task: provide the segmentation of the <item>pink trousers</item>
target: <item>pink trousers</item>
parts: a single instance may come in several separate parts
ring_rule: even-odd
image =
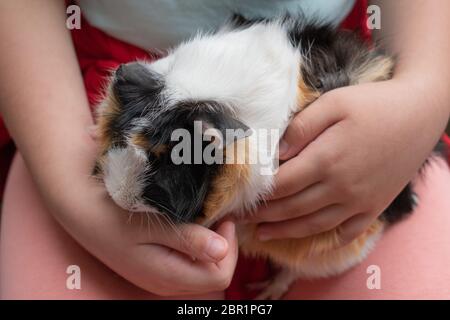
[[[153,299],[157,297],[137,288],[113,272],[88,253],[66,234],[47,211],[42,202],[21,157],[16,156],[11,169],[5,194],[2,212],[0,250],[0,297],[4,299]],[[317,281],[298,281],[285,298],[295,299],[450,299],[450,172],[445,163],[441,161],[433,164],[426,172],[425,178],[417,182],[417,189],[421,202],[412,216],[394,226],[387,231],[374,250],[364,262],[346,273],[334,278]],[[70,289],[65,285],[69,276],[66,272],[69,265],[78,265],[81,271],[81,289]]]

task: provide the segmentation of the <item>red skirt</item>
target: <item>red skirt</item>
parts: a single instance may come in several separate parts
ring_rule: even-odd
[[[121,64],[138,59],[152,60],[159,57],[134,46],[114,38],[91,26],[83,19],[81,29],[72,31],[72,35],[91,108],[95,106],[100,97],[100,91],[110,70]],[[267,262],[240,256],[235,275],[226,295],[227,299],[250,299],[257,293],[248,290],[247,284],[265,280],[272,274]],[[367,0],[358,0],[352,11],[340,27],[358,31],[365,40],[370,40],[370,32],[366,24],[366,17]],[[0,196],[3,191],[4,182],[11,158],[14,152],[14,146],[0,118]],[[446,142],[450,147],[450,139],[446,138]]]

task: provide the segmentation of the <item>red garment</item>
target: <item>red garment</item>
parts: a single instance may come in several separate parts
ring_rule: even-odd
[[[140,59],[152,60],[156,58],[145,51],[122,41],[116,39],[89,25],[86,21],[82,21],[82,28],[79,30],[74,30],[72,34],[89,101],[92,108],[98,101],[100,91],[110,70],[114,69],[119,65],[133,60]],[[248,299],[254,297],[255,292],[248,291],[247,284],[261,281],[267,279],[271,271],[266,262],[240,256],[234,278],[226,294],[227,299]],[[367,27],[366,22],[366,16],[367,0],[358,0],[353,10],[348,17],[342,24],[343,28],[359,31],[364,39],[370,40],[370,31]],[[0,148],[1,152],[0,163],[0,175],[0,190],[1,192],[9,163],[11,158],[5,157],[7,149],[10,156],[12,153],[12,147],[10,139],[4,126],[0,118]],[[446,138],[446,142],[450,147],[450,139]]]

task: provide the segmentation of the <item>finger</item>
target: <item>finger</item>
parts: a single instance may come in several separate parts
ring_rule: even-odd
[[[217,262],[223,259],[227,254],[229,247],[226,239],[215,232],[202,226],[194,224],[187,224],[183,225],[166,225],[162,227],[159,225],[152,225],[153,232],[152,241],[161,244],[185,254],[193,258],[208,262]]]
[[[216,290],[214,287],[217,281],[213,283],[214,278],[218,278],[218,267],[213,263],[209,263],[198,260],[194,260],[182,253],[161,245],[155,244],[143,244],[136,247],[136,251],[131,256],[137,257],[129,268],[132,272],[127,271],[123,273],[129,281],[148,291],[159,295],[166,296],[207,293]]]
[[[217,228],[217,233],[224,237],[230,246],[227,254],[222,260],[215,264],[200,262],[197,263],[193,262],[185,269],[191,273],[191,279],[186,279],[182,282],[191,287],[194,288],[200,293],[226,289],[230,284],[236,265],[238,257],[238,246],[234,223],[230,221],[225,221]]]
[[[235,226],[234,222],[230,221],[226,221],[221,225],[217,231],[217,233],[223,236],[227,240],[229,248],[227,256],[223,259],[217,263],[218,266],[221,271],[225,275],[226,279],[225,281],[229,283],[224,286],[228,287],[230,281],[231,281],[236,265],[238,257],[238,241],[236,233]]]
[[[302,149],[316,138],[329,127],[338,122],[343,118],[339,108],[333,108],[332,102],[327,96],[323,96],[295,116],[288,126],[280,143],[279,152],[279,156],[281,160],[289,159],[298,154]]]
[[[325,232],[337,227],[351,215],[342,205],[333,205],[306,216],[281,222],[269,223],[264,223],[259,226],[257,232],[258,237],[261,241],[265,241],[273,239],[302,238]]]
[[[319,165],[316,156],[316,149],[312,146],[308,148],[301,154],[286,162],[280,166],[277,173],[274,178],[274,192],[266,199],[273,200],[283,198],[297,193],[321,181],[324,175],[323,169]]]
[[[139,252],[135,254],[141,261],[133,265],[144,265],[144,270],[133,273],[132,279],[140,279],[138,282],[140,286],[148,290],[151,288],[157,288],[155,293],[166,296],[180,294],[198,294],[221,290],[224,290],[229,284],[232,278],[236,264],[238,255],[238,249],[234,223],[228,221],[221,224],[217,230],[218,234],[224,237],[229,243],[229,248],[228,253],[219,263],[211,263],[192,259],[184,254],[160,245],[150,244],[144,244],[138,247]],[[152,281],[148,283],[142,280],[149,278],[148,274],[152,274]],[[156,280],[154,275],[157,275]]]
[[[246,222],[252,222],[256,223],[265,222],[277,222],[296,218],[310,214],[328,206],[334,204],[338,201],[338,197],[334,193],[334,189],[330,190],[327,184],[318,183],[298,193],[288,197],[271,201],[261,205],[255,213],[249,214],[246,218]]]
[[[339,227],[339,232],[340,242],[341,246],[345,246],[354,240],[368,229],[374,220],[372,215],[366,214],[358,214],[343,222]]]

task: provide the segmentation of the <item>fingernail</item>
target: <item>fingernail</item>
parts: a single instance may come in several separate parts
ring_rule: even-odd
[[[212,258],[216,260],[223,258],[224,252],[226,250],[227,246],[226,242],[223,240],[219,238],[215,237],[211,237],[208,242],[206,253]]]
[[[279,155],[280,157],[284,155],[288,152],[289,148],[289,144],[283,139],[281,139],[279,143]]]
[[[272,239],[272,237],[267,233],[263,231],[259,231],[258,234],[258,239],[261,241],[267,241]]]

